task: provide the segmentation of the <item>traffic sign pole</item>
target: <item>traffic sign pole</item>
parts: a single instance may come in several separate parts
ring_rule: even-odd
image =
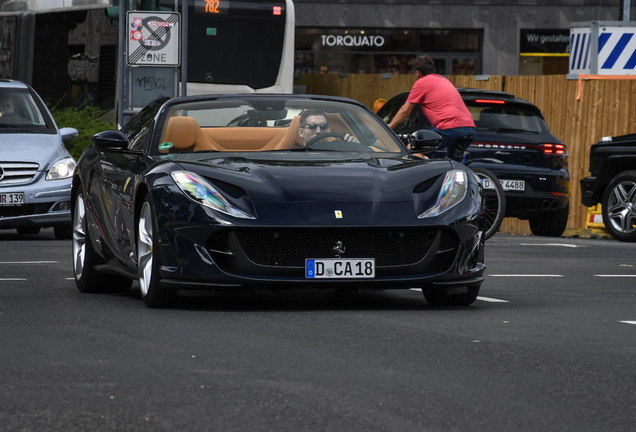
[[[181,96],[187,96],[187,72],[188,42],[188,0],[182,0],[182,17],[183,21],[182,40],[182,52],[181,75]]]

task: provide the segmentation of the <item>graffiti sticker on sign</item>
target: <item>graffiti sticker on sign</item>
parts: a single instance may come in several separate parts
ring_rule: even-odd
[[[151,12],[129,11],[127,17],[128,38],[127,49],[127,63],[131,66],[161,66],[168,67],[179,66],[181,58],[180,39],[180,14],[176,12]]]

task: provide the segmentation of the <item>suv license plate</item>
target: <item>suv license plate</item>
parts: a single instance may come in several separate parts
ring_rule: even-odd
[[[523,180],[500,180],[500,182],[505,192],[509,190],[513,191],[524,191],[525,189],[525,181]]]
[[[334,279],[351,278],[375,278],[375,259],[306,259],[306,278],[330,278]]]
[[[0,206],[9,206],[24,205],[24,193],[0,193]]]
[[[502,187],[504,191],[525,191],[525,180],[499,180]],[[494,186],[488,178],[482,179],[482,184],[484,189],[494,189]]]

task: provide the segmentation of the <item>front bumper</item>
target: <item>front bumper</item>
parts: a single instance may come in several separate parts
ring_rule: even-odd
[[[31,185],[23,185],[7,186],[0,188],[0,193],[14,193],[19,192],[24,193],[25,204],[17,206],[0,206],[0,229],[11,229],[25,227],[52,227],[66,225],[71,223],[71,179],[47,182],[43,179]]]
[[[228,290],[247,287],[273,289],[287,289],[300,288],[356,290],[363,289],[448,288],[480,285],[483,281],[484,265],[484,242],[483,231],[474,224],[430,229],[434,237],[421,255],[407,263],[386,262],[386,257],[369,252],[358,257],[352,249],[352,257],[376,259],[376,277],[372,279],[306,279],[305,275],[304,258],[322,258],[305,251],[296,262],[278,265],[276,257],[266,263],[258,261],[232,231],[220,237],[218,233],[201,234],[198,241],[189,241],[175,232],[166,231],[169,241],[162,243],[163,264],[160,270],[162,287],[176,289],[205,289]],[[208,239],[204,244],[199,243],[202,237]],[[270,249],[272,245],[264,245],[264,249]]]

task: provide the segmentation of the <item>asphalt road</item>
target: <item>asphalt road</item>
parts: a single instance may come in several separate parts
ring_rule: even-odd
[[[72,279],[70,241],[56,241],[49,229],[36,236],[19,237],[11,232],[0,232],[0,431],[511,431],[632,431],[636,429],[636,277],[636,245],[607,240],[527,237],[496,234],[487,244],[487,276],[478,300],[471,307],[433,308],[427,305],[420,291],[409,290],[343,294],[314,291],[277,293],[244,292],[203,299],[185,298],[177,309],[149,310],[142,302],[136,285],[125,295],[80,294]]]

